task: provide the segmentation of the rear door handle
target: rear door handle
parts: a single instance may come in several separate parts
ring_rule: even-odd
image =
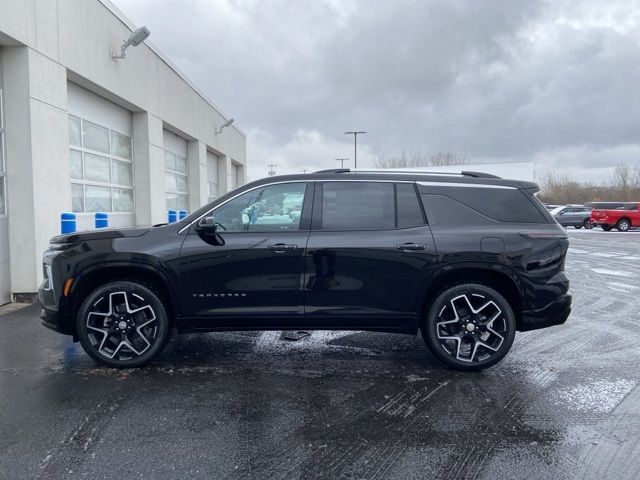
[[[412,251],[423,250],[427,249],[425,244],[405,243],[406,244],[399,244],[395,247],[399,250],[406,251]]]
[[[287,251],[296,250],[298,247],[298,245],[289,244],[277,243],[279,244],[269,245],[268,244],[268,248],[273,251],[277,253],[281,253]]]

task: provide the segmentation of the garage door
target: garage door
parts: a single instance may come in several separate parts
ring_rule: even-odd
[[[73,83],[68,83],[69,141],[69,151],[71,167],[72,210],[77,213],[78,230],[84,230],[93,228],[95,212],[107,212],[109,216],[109,225],[115,227],[126,227],[135,225],[134,182],[134,154],[132,146],[132,119],[131,112]]]

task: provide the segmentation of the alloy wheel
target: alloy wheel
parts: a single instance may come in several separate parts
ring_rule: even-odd
[[[143,354],[151,347],[158,337],[158,321],[155,311],[143,297],[137,294],[124,291],[118,291],[102,296],[92,304],[86,316],[87,335],[90,342],[99,355],[112,360],[130,360]]]
[[[493,300],[488,299],[483,295],[475,293],[471,294],[462,294],[453,298],[440,309],[436,323],[436,332],[439,345],[449,355],[462,362],[480,362],[488,359],[499,350],[508,334],[508,323],[504,313]]]

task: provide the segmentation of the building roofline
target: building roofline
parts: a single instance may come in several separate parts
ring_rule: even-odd
[[[231,118],[222,112],[213,101],[182,72],[159,48],[146,39],[143,43],[161,60],[170,68],[193,90],[219,114],[226,119]],[[97,0],[128,28],[133,32],[136,27],[134,23],[124,15],[124,13],[113,3],[109,0]],[[246,133],[234,124],[230,126],[246,138]]]

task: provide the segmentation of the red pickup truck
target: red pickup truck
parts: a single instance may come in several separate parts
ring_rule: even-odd
[[[596,209],[592,210],[591,218],[593,225],[600,225],[603,230],[608,231],[615,227],[621,232],[625,232],[634,227],[640,227],[640,202],[631,202],[617,209]]]

